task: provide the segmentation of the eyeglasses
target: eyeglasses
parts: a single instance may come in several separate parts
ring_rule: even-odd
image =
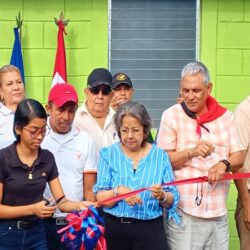
[[[46,125],[46,126],[40,129],[34,128],[30,128],[33,130],[30,130],[24,127],[22,128],[25,130],[28,132],[29,132],[31,138],[34,139],[35,139],[41,134],[42,137],[44,137],[44,136],[49,134],[50,130],[50,127]]]
[[[121,128],[120,131],[121,135],[128,135],[130,133],[133,135],[139,135],[143,130],[139,128],[134,128],[130,129],[126,128]]]
[[[103,88],[98,86],[90,88],[89,87],[90,92],[94,95],[98,95],[101,90],[102,94],[102,95],[107,96],[112,92],[112,91],[111,87],[107,86]]]

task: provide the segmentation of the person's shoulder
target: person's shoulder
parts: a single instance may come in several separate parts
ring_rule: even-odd
[[[53,159],[54,159],[54,157],[53,153],[48,150],[49,149],[39,148],[39,150],[40,158],[44,161],[48,162]]]
[[[14,112],[11,110],[1,102],[0,103],[0,114],[3,118],[4,120],[4,117],[14,116]]]
[[[158,154],[165,156],[166,154],[166,152],[161,148],[155,144],[152,144],[152,151]]]
[[[109,105],[108,115],[109,115],[113,117],[116,113],[116,111],[110,106]]]
[[[182,110],[182,108],[180,104],[175,104],[171,106],[165,110],[164,109],[164,113],[172,113],[177,111]]]
[[[246,113],[250,113],[250,96],[248,96],[248,97],[238,104],[238,105],[235,110],[235,112],[242,111],[244,111]]]
[[[6,147],[0,149],[0,156],[8,157],[8,155],[11,155],[15,149],[15,143],[13,143],[11,144]]]
[[[151,153],[152,151],[151,157],[154,159],[156,159],[161,162],[167,162],[168,164],[169,160],[170,162],[169,157],[166,151],[165,151],[161,148],[158,146],[154,144],[153,143],[152,148]]]
[[[79,117],[85,113],[87,113],[86,103],[84,101],[77,109],[76,113],[75,114],[75,120],[79,118]]]
[[[76,140],[84,142],[83,143],[84,145],[87,141],[87,143],[91,143],[94,142],[93,138],[85,131],[81,129],[76,125],[72,125],[73,134],[74,134]]]
[[[163,111],[162,118],[165,120],[169,120],[170,118],[172,119],[177,118],[177,115],[182,115],[182,113],[184,113],[182,108],[180,104],[175,104],[171,106],[170,107]]]
[[[106,147],[103,147],[100,151],[101,154],[104,155],[109,154],[114,152],[118,149],[119,145],[119,142],[115,143],[114,143]]]

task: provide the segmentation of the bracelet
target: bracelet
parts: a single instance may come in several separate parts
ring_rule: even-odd
[[[163,199],[159,199],[160,204],[161,203],[165,203],[167,200],[167,196],[165,192],[163,190],[164,194],[164,198]]]
[[[114,197],[118,196],[118,189],[120,186],[119,185],[115,187],[113,191],[113,195]]]
[[[60,203],[61,201],[62,203],[62,201],[65,197],[65,195],[63,195],[63,196],[56,200],[53,205],[56,205]]]

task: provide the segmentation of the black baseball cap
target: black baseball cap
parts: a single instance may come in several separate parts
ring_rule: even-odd
[[[96,86],[104,84],[109,86],[111,87],[112,80],[112,76],[108,69],[102,68],[95,68],[89,75],[87,81],[87,85],[89,88],[96,87]]]
[[[113,89],[120,85],[121,84],[125,84],[129,86],[131,88],[133,88],[133,85],[131,80],[128,75],[124,74],[126,73],[119,72],[115,74],[114,74],[112,78],[112,87]]]

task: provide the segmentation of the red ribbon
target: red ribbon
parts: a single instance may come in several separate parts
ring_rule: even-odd
[[[193,184],[198,183],[207,182],[208,180],[207,176],[202,176],[204,177],[199,177],[187,179],[177,181],[167,182],[169,183],[164,183],[160,186],[175,186],[189,184]],[[152,187],[146,187],[148,188],[143,188],[135,190],[132,191],[125,194],[119,195],[118,196],[109,198],[97,203],[98,205],[102,205],[106,203],[115,202],[132,196],[142,192],[146,190],[148,190]],[[226,173],[228,174],[224,174],[224,176],[222,180],[221,181],[229,180],[233,180],[240,179],[250,178],[250,173]]]
[[[64,235],[70,241],[75,239],[76,235],[72,234],[68,231],[73,228],[75,232],[79,232],[83,225],[82,224],[83,220],[88,217],[93,215],[93,208],[88,208],[83,211],[77,215],[73,213],[68,214],[67,217],[68,223],[70,224],[58,231],[58,233],[64,232],[64,231],[68,230]],[[168,183],[164,183],[160,186],[174,186],[199,183],[205,182],[209,182],[207,176],[202,176],[204,177],[199,177],[182,180],[169,182]],[[149,189],[152,187],[143,188],[129,192],[128,193],[109,198],[97,203],[98,206],[104,205],[104,204],[121,200],[137,194]],[[232,174],[230,173],[226,173],[221,181],[230,180],[234,180],[241,179],[250,178],[250,173],[236,173]],[[106,244],[104,236],[103,238],[104,231],[104,227],[100,225],[98,226],[102,233],[97,242],[96,247],[97,250],[106,250]],[[92,237],[95,232],[88,227],[86,232]],[[83,241],[79,250],[86,250],[84,243]]]

